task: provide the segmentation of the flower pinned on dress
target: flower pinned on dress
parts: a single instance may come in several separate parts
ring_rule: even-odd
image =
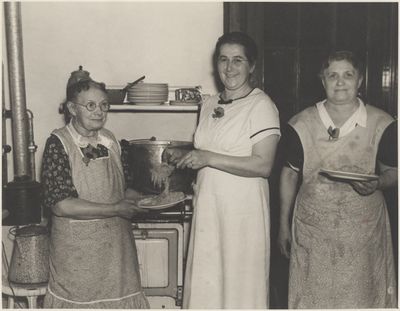
[[[212,116],[214,119],[220,118],[224,116],[224,108],[220,107],[216,107],[214,110],[214,114],[213,112]]]
[[[338,139],[340,130],[339,128],[334,128],[331,126],[330,126],[327,131],[328,131],[329,136],[329,140],[334,140]]]
[[[81,148],[81,150],[84,156],[82,159],[83,161],[88,167],[90,160],[94,160],[104,155],[104,152],[102,152],[101,147],[105,148],[105,147],[99,144],[95,148],[93,145],[89,144],[85,148]]]

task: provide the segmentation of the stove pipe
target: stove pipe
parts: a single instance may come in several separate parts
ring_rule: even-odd
[[[29,137],[28,132],[29,125],[26,104],[22,35],[21,15],[20,2],[9,2],[4,2],[5,27],[7,51],[10,94],[10,100],[12,124],[13,155],[14,163],[14,181],[7,184],[4,188],[5,207],[9,210],[10,215],[4,222],[8,225],[23,225],[41,222],[41,197],[40,184],[34,181],[35,176],[30,176],[29,163],[28,141]]]
[[[20,10],[20,2],[4,2],[5,25],[7,45],[8,67],[10,94],[12,117],[12,127],[14,167],[14,172],[15,176],[20,176],[29,175],[28,164],[28,128],[26,106],[23,54],[22,34],[22,30]]]

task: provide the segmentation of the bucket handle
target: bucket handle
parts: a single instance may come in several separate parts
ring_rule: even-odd
[[[15,237],[16,235],[16,231],[18,228],[18,226],[14,226],[9,229],[9,234],[10,234]]]

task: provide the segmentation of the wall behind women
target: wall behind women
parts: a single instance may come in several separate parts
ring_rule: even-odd
[[[35,142],[38,146],[36,157],[38,178],[45,141],[53,129],[63,126],[62,116],[58,112],[58,107],[65,97],[65,86],[70,73],[82,65],[85,70],[89,71],[94,79],[110,85],[124,85],[145,74],[145,82],[166,83],[170,85],[191,86],[201,85],[205,93],[211,94],[216,92],[212,72],[212,54],[217,39],[223,32],[223,4],[215,2],[48,2],[21,2],[21,9],[27,108],[34,113],[34,126]],[[192,113],[109,113],[106,127],[115,133],[118,139],[128,139],[147,138],[154,136],[158,139],[191,140],[196,124],[196,115]],[[9,180],[13,180],[12,156],[8,154],[9,172]],[[6,63],[4,49],[5,44],[3,35],[3,63]],[[5,106],[9,107],[8,98]]]

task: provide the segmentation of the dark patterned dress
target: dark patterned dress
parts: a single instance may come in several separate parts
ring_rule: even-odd
[[[44,308],[142,309],[150,307],[141,286],[140,274],[136,247],[130,220],[120,217],[113,217],[84,220],[52,215],[51,220],[50,251],[49,261],[50,273],[48,288],[44,301]],[[70,124],[65,127],[54,131],[48,140],[43,160],[42,178],[44,187],[44,204],[49,212],[57,202],[69,197],[78,197],[105,208],[110,204],[114,204],[124,198],[126,183],[124,177],[124,171],[121,161],[121,149],[113,134],[105,129],[100,129],[96,138],[82,138]]]
[[[78,194],[72,181],[71,167],[70,166],[68,157],[62,144],[58,137],[52,134],[47,140],[43,156],[41,175],[41,179],[44,190],[44,213],[46,217],[50,219],[51,207],[57,203],[69,197],[77,198]],[[128,165],[128,149],[121,143],[121,148],[122,152],[121,157],[126,184],[130,186],[132,179]],[[104,146],[100,146],[100,156],[108,156],[108,150]]]

